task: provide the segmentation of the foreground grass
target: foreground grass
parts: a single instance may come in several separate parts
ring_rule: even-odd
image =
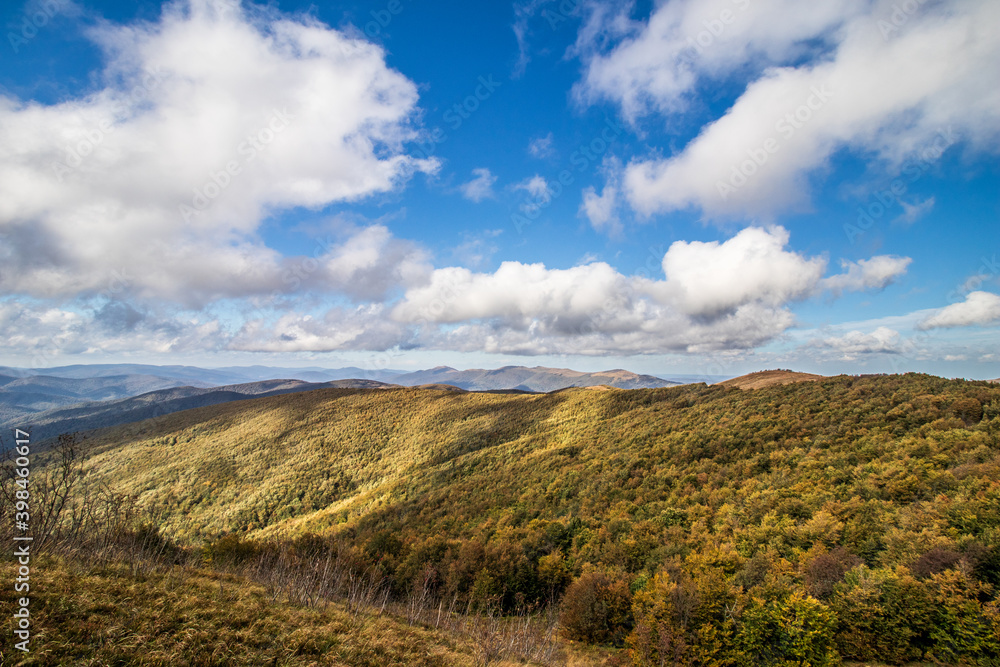
[[[391,617],[360,614],[355,617],[334,604],[323,611],[292,606],[269,598],[262,587],[239,578],[204,570],[177,566],[135,575],[126,564],[86,567],[58,558],[46,558],[33,567],[31,586],[32,641],[29,655],[13,649],[13,624],[10,614],[4,614],[1,664],[22,665],[378,665],[474,665],[473,646],[446,633],[409,626]],[[6,611],[15,608],[13,586],[5,586],[0,598]],[[16,577],[14,565],[6,561],[0,565],[0,580],[10,582]]]
[[[475,637],[411,624],[390,614],[352,613],[334,602],[321,610],[294,605],[271,596],[260,585],[239,576],[185,566],[158,566],[140,572],[131,564],[115,563],[87,566],[62,557],[44,557],[33,562],[30,593],[31,633],[30,654],[13,649],[13,617],[5,613],[0,644],[0,665],[36,666],[53,665],[103,666],[107,665],[180,666],[278,665],[411,666],[512,666],[523,662],[485,661]],[[551,663],[573,667],[593,667],[607,663],[608,650],[567,642]],[[0,581],[14,582],[17,565],[4,560],[0,565]],[[2,609],[14,610],[16,596],[11,585],[0,592]]]

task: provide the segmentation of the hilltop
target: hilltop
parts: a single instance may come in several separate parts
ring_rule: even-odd
[[[751,373],[717,383],[719,385],[744,389],[754,389],[800,382],[821,380],[824,376],[787,370],[766,370]]]

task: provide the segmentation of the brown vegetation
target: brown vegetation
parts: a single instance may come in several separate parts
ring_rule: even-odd
[[[824,378],[820,375],[784,370],[765,370],[751,373],[724,381],[716,384],[743,389],[756,389],[778,385],[784,385],[797,382],[814,381]]]

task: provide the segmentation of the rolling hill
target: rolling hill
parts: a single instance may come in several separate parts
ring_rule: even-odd
[[[268,380],[213,388],[179,387],[150,392],[125,399],[77,404],[71,406],[0,419],[0,428],[28,428],[37,443],[62,434],[114,426],[180,411],[257,397],[277,395],[324,388],[360,388],[377,389],[390,385],[370,380],[340,380],[322,383],[311,383],[298,380]]]
[[[755,372],[716,383],[722,386],[733,387],[743,389],[754,389],[800,382],[821,380],[823,376],[786,370],[768,370]]]
[[[254,396],[329,387],[380,387],[384,378],[402,386],[447,387],[471,391],[546,392],[576,386],[605,385],[626,388],[674,386],[679,383],[620,370],[597,373],[585,373],[564,369],[509,367],[493,370],[460,371],[447,367],[409,373],[389,370],[370,371],[356,367],[334,369],[312,368],[284,368],[257,366],[207,369],[185,366],[156,366],[129,364],[70,366],[48,369],[41,375],[39,369],[2,368],[11,375],[0,375],[0,428],[36,428],[36,437],[42,439],[65,433],[121,424],[186,409]]]
[[[22,377],[0,376],[0,404],[34,411],[48,409],[88,401],[104,401],[117,399],[157,390],[182,386],[182,381],[154,376],[133,374],[95,377],[82,379],[75,379],[41,375]]]
[[[134,498],[170,541],[211,555],[212,562],[251,571],[270,554],[329,548],[387,584],[395,599],[506,610],[559,604],[563,633],[575,640],[622,645],[631,664],[659,664],[665,644],[696,664],[775,664],[798,660],[819,664],[852,661],[973,663],[1000,660],[1000,386],[910,374],[904,376],[834,377],[745,389],[723,385],[604,391],[573,388],[546,394],[479,393],[425,388],[323,389],[197,408],[96,432],[87,441],[80,497],[97,498],[104,488]],[[810,628],[802,644],[783,643],[799,627]]]

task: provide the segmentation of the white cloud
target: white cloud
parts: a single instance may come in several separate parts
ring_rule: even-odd
[[[617,158],[609,157],[602,162],[602,171],[605,177],[605,186],[599,196],[593,186],[584,189],[582,193],[583,200],[580,208],[579,213],[586,216],[596,231],[606,233],[613,237],[619,237],[623,231],[623,226],[619,216],[620,200],[620,189],[619,176],[621,169],[621,163]]]
[[[588,259],[569,269],[553,269],[540,264],[504,262],[492,273],[458,267],[432,268],[421,248],[393,237],[381,223],[362,227],[342,226],[339,239],[319,240],[312,256],[279,261],[283,286],[269,301],[255,297],[200,311],[155,312],[129,299],[127,291],[115,285],[103,296],[72,310],[0,301],[0,333],[8,342],[8,350],[36,356],[56,349],[62,354],[93,352],[147,352],[174,353],[199,350],[305,353],[339,350],[436,349],[524,354],[586,354],[710,353],[752,349],[782,336],[796,321],[788,306],[821,292],[826,262],[822,257],[808,257],[787,248],[788,232],[780,227],[745,229],[724,242],[674,242],[664,254],[662,279],[623,275],[606,263]],[[329,307],[328,291],[342,292],[362,303]],[[474,250],[488,251],[485,245],[501,231],[485,233]],[[394,295],[399,284],[408,286],[399,299]],[[126,286],[131,276],[122,274],[120,283]],[[246,310],[236,319],[231,311]]]
[[[888,1],[843,0],[818,4],[791,0],[709,1],[680,0],[659,5],[647,22],[610,23],[611,29],[593,27],[583,30],[576,50],[586,59],[586,72],[576,91],[581,101],[614,100],[632,121],[650,112],[669,114],[680,112],[701,87],[750,70],[754,79],[725,115],[704,126],[700,134],[675,156],[638,159],[627,166],[624,184],[630,204],[644,215],[693,207],[718,217],[755,215],[768,218],[783,210],[808,208],[809,175],[828,166],[831,155],[845,148],[892,169],[915,155],[932,161],[959,136],[978,150],[996,151],[1000,134],[1000,90],[983,83],[1000,78],[1000,43],[993,37],[1000,28],[1000,6],[990,0],[970,0],[918,5],[897,30],[885,31],[879,21],[891,21],[896,5]],[[728,20],[699,50],[691,45],[726,10]],[[599,48],[602,39],[616,44],[609,51]]]
[[[106,301],[98,308],[70,309],[9,300],[0,303],[0,337],[4,340],[6,353],[19,355],[22,366],[41,367],[54,365],[66,355],[108,354],[137,352],[174,353],[217,350],[225,343],[218,319],[203,315],[178,317],[160,314],[137,308],[123,301]]]
[[[288,313],[272,323],[261,319],[248,321],[226,345],[228,350],[243,351],[285,353],[302,352],[321,352],[337,350],[385,350],[405,344],[413,335],[403,326],[384,317],[384,306],[380,304],[367,304],[352,308],[333,308],[320,317],[299,313]]]
[[[992,293],[981,291],[975,291],[968,294],[964,302],[952,304],[939,310],[919,323],[918,328],[924,330],[940,328],[949,328],[982,325],[988,325],[1000,322],[1000,296]]]
[[[496,197],[492,187],[498,178],[487,168],[476,168],[472,170],[474,178],[460,186],[460,190],[465,198],[477,203],[485,199]]]
[[[781,227],[745,229],[723,243],[674,242],[663,257],[664,279],[658,280],[623,275],[604,262],[593,262],[566,269],[550,269],[543,265],[505,262],[493,273],[479,273],[456,267],[435,270],[426,284],[409,289],[391,313],[398,322],[421,325],[423,344],[447,348],[528,354],[573,353],[578,354],[689,352],[751,348],[773,339],[795,323],[787,305],[817,293],[826,265],[824,258],[808,258],[787,249],[788,233]]]
[[[426,280],[432,269],[427,253],[414,243],[395,238],[387,227],[376,224],[363,228],[351,230],[349,236],[341,243],[330,245],[325,253],[316,258],[317,273],[316,281],[310,281],[307,271],[313,265],[309,258],[299,260],[302,270],[291,274],[295,276],[306,273],[303,285],[315,289],[340,292],[360,301],[386,299],[393,289],[403,285],[420,284]],[[287,285],[289,272],[287,268],[283,280]]]
[[[690,316],[715,316],[754,301],[773,308],[807,296],[814,291],[826,267],[826,261],[818,257],[808,258],[784,249],[789,239],[788,231],[780,227],[763,228],[749,227],[725,242],[674,242],[662,260],[666,281],[656,289]]]
[[[840,264],[847,272],[822,280],[822,287],[838,295],[845,291],[860,291],[878,289],[883,289],[889,285],[898,277],[904,274],[912,261],[912,258],[885,255],[855,262],[844,260]]]
[[[96,92],[48,105],[0,96],[0,231],[5,232],[3,291],[45,297],[70,297],[104,290],[112,269],[132,275],[130,290],[138,296],[194,303],[287,289],[282,282],[286,261],[256,237],[263,219],[276,210],[299,206],[312,208],[392,190],[416,171],[433,172],[437,162],[412,159],[403,152],[403,144],[418,136],[413,124],[418,95],[414,84],[386,66],[382,49],[303,17],[291,19],[269,8],[193,0],[166,6],[159,22],[123,26],[108,24],[91,34],[108,55]]]
[[[903,215],[899,216],[898,220],[906,224],[911,224],[934,208],[935,202],[935,197],[930,197],[921,201],[917,201],[911,204],[902,200],[899,202],[904,211]]]
[[[541,159],[554,155],[555,151],[553,146],[554,140],[553,132],[549,132],[547,135],[533,139],[529,144],[528,151],[531,156]]]
[[[549,184],[543,176],[537,174],[533,176],[513,185],[512,188],[515,192],[519,190],[526,192],[529,198],[527,201],[522,202],[519,208],[524,213],[528,215],[532,215],[550,202],[552,195],[552,190]]]
[[[522,190],[528,193],[532,197],[541,202],[547,202],[551,195],[551,189],[547,181],[543,176],[537,174],[513,186],[515,190]]]
[[[624,229],[617,214],[618,200],[618,191],[616,185],[610,183],[605,185],[599,196],[594,187],[586,187],[582,192],[583,199],[580,209],[581,214],[586,216],[595,230],[599,232],[605,232],[612,236],[619,236]]]
[[[841,361],[853,361],[864,355],[879,354],[899,354],[901,350],[901,341],[900,334],[895,330],[882,326],[869,333],[855,330],[842,335],[813,340],[807,347],[835,352]]]

